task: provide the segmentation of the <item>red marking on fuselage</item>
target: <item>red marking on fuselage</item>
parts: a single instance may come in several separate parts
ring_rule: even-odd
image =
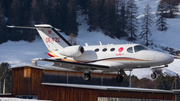
[[[123,51],[123,47],[120,47],[118,50],[118,52],[122,52]]]
[[[54,56],[50,53],[48,53],[48,56],[52,57],[56,57]]]
[[[120,56],[125,54],[123,53],[120,53],[116,54],[116,56]]]

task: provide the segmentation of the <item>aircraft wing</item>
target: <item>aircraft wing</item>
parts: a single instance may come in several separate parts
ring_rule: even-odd
[[[99,70],[106,70],[110,68],[109,66],[96,65],[94,64],[82,63],[72,62],[59,60],[47,59],[42,59],[39,61],[43,61],[50,62],[54,63],[53,66],[56,66],[69,69],[78,70],[88,69]]]

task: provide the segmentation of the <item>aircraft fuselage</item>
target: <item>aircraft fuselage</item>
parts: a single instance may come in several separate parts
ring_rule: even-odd
[[[152,66],[154,66],[163,65],[171,63],[174,59],[169,55],[161,52],[151,50],[141,45],[137,44],[124,44],[120,45],[102,45],[88,46],[84,46],[84,53],[78,57],[70,58],[71,57],[66,57],[61,60],[68,61],[82,63],[94,64],[98,65],[102,65],[111,67],[110,70],[125,68],[127,69],[142,68],[148,68]],[[56,52],[57,56],[59,55],[58,51],[57,53]],[[58,57],[62,57],[64,56],[60,56]]]

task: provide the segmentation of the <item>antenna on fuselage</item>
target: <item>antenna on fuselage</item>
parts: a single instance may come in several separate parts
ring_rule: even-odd
[[[100,45],[102,45],[101,41],[98,41]]]
[[[88,46],[87,42],[86,44],[85,42],[85,46]]]

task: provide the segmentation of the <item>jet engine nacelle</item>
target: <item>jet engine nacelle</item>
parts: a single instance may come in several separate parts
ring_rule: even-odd
[[[72,46],[66,47],[62,50],[59,51],[60,54],[68,57],[77,57],[83,54],[84,50],[85,49],[81,46],[79,45],[75,45],[77,46]]]

